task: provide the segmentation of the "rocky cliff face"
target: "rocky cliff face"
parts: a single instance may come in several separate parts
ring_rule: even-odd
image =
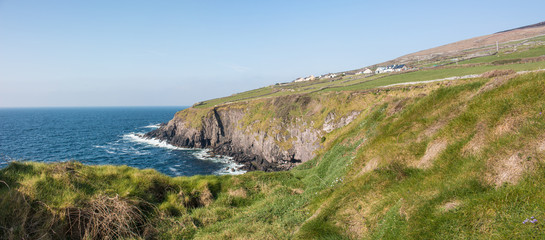
[[[313,114],[314,112],[294,116],[288,113],[288,117],[278,116],[278,112],[285,111],[287,107],[281,106],[274,108],[273,117],[268,118],[252,116],[257,113],[255,107],[243,104],[235,106],[223,106],[210,109],[200,109],[190,108],[177,113],[175,117],[165,125],[147,134],[146,137],[164,140],[173,145],[181,147],[198,148],[209,148],[216,154],[231,156],[238,162],[244,164],[244,169],[249,170],[277,171],[290,169],[298,164],[312,159],[315,155],[315,151],[320,148],[321,137],[326,133],[350,123],[359,112],[352,111],[346,116],[342,116],[336,121],[335,116],[340,114],[328,113],[326,118],[322,119],[323,123],[318,127],[308,121],[308,116]],[[316,111],[324,112],[318,104],[311,107]],[[303,106],[306,110],[311,105],[307,99]],[[275,101],[265,103],[266,106],[280,103]],[[296,106],[300,107],[299,98],[294,100]]]
[[[203,118],[201,126],[197,128],[192,127],[182,118],[176,117],[160,128],[149,133],[145,136],[165,140],[175,146],[195,148],[211,148],[215,154],[233,156],[237,162],[244,164],[246,170],[256,170],[273,171],[289,169],[299,163],[307,161],[314,156],[313,152],[319,148],[319,139],[322,132],[301,126],[293,125],[279,126],[269,131],[258,131],[254,132],[247,128],[241,127],[241,121],[246,113],[240,109],[218,109],[214,108]],[[275,130],[285,130],[280,133],[274,134]],[[292,145],[287,147],[284,145]]]

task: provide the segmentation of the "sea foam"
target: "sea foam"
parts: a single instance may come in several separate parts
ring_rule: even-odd
[[[143,133],[133,133],[135,132],[123,135],[123,139],[127,141],[134,142],[140,144],[151,145],[149,146],[164,148],[172,150],[176,150],[195,151],[191,154],[199,159],[204,160],[220,163],[224,166],[222,169],[215,171],[214,174],[221,175],[236,175],[245,173],[247,171],[239,169],[244,165],[235,162],[232,157],[224,156],[212,156],[209,149],[187,148],[178,147],[170,144],[165,141],[153,138],[146,138]],[[176,174],[177,173],[173,171]]]
[[[200,150],[192,154],[199,159],[212,161],[215,162],[221,163],[225,166],[223,168],[214,172],[214,174],[221,175],[237,175],[242,174],[246,172],[245,170],[240,169],[243,165],[235,162],[232,157],[226,156],[212,156],[209,149],[197,149]]]
[[[147,128],[156,129],[160,127],[160,124],[152,124],[148,125],[141,128]]]
[[[168,143],[165,141],[157,139],[151,138],[147,138],[141,133],[133,133],[135,132],[123,135],[123,139],[129,141],[138,143],[143,144],[151,145],[152,146],[164,148],[174,150],[188,150],[190,149],[186,148],[177,147]]]

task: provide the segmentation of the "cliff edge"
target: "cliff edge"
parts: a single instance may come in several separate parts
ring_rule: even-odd
[[[308,94],[306,95],[294,95],[237,103],[227,104],[210,108],[188,108],[177,113],[174,118],[160,128],[146,134],[146,137],[159,139],[179,147],[212,149],[213,154],[232,156],[235,161],[244,165],[243,169],[248,170],[274,171],[287,170],[314,157],[315,151],[319,149],[324,134],[346,125],[352,121],[359,113],[350,102],[341,105],[327,103],[335,99],[331,96],[317,96]]]

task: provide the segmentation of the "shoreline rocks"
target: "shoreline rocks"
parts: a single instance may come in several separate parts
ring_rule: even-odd
[[[300,126],[280,126],[289,137],[278,134],[273,138],[270,132],[254,132],[240,127],[240,123],[245,113],[239,109],[231,109],[227,108],[219,109],[214,108],[202,118],[202,123],[198,128],[190,127],[186,119],[177,116],[167,123],[152,131],[145,134],[145,138],[153,138],[165,141],[175,146],[190,148],[205,148],[210,149],[212,154],[230,156],[238,163],[245,165],[240,169],[248,171],[277,171],[288,170],[301,163],[314,158],[314,151],[320,147],[318,141],[321,131],[307,129],[301,131]],[[292,147],[285,149],[276,144],[284,139],[290,139]]]

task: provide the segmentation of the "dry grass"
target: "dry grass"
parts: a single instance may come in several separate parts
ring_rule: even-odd
[[[515,40],[523,39],[542,35],[545,31],[545,26],[538,27],[521,29],[487,35],[464,40],[442,46],[421,51],[403,56],[396,59],[395,62],[404,61],[412,61],[426,57],[430,57],[438,55],[451,56],[455,56],[464,50],[469,49],[476,49],[487,46],[495,48],[496,41],[503,43]]]
[[[304,193],[304,190],[300,188],[294,188],[296,189],[291,189],[292,196],[293,195],[299,195]]]
[[[481,77],[486,78],[492,78],[509,75],[512,75],[516,73],[514,70],[510,69],[505,69],[507,70],[494,70],[487,72],[483,73],[481,76]]]
[[[30,202],[24,194],[16,190],[13,190],[0,197],[0,203],[2,207],[6,207],[6,201],[9,201],[9,215],[0,216],[0,218],[4,223],[9,222],[12,226],[6,226],[0,225],[0,239],[18,239],[22,238],[27,239],[45,239],[55,237],[60,237],[58,226],[60,218],[52,213],[48,205],[40,201]]]
[[[425,153],[418,163],[416,163],[415,167],[420,168],[428,168],[432,166],[433,162],[434,159],[438,157],[441,152],[447,147],[447,142],[444,140],[436,140],[430,143],[429,143]]]
[[[441,206],[440,207],[441,212],[447,212],[455,209],[459,207],[462,203],[461,201],[455,199],[447,202]]]
[[[485,84],[477,91],[475,95],[494,89],[506,83],[510,80],[517,76],[515,72],[512,70],[495,70],[486,73],[482,75],[483,77],[488,78],[494,78]]]
[[[465,154],[478,154],[486,144],[486,131],[487,127],[486,124],[481,122],[477,124],[476,128],[476,132],[472,139],[462,148],[462,153]]]
[[[378,168],[380,162],[380,158],[379,157],[375,157],[373,158],[367,162],[361,170],[358,175],[362,175],[366,173],[374,170]]]
[[[203,189],[199,190],[195,189],[189,193],[184,193],[186,192],[181,191],[178,193],[178,197],[181,201],[185,208],[197,208],[205,206],[209,206],[214,201],[214,197],[212,193],[208,188],[209,187],[204,187]]]
[[[446,126],[451,119],[455,117],[453,116],[449,116],[447,119],[441,120],[434,123],[423,131],[423,135],[420,135],[417,140],[419,142],[423,141],[424,140],[429,137],[431,137],[445,126]]]
[[[210,190],[208,188],[204,188],[200,193],[199,199],[201,207],[202,206],[208,206],[214,201],[214,197]]]
[[[533,162],[528,160],[531,158],[520,153],[516,153],[507,157],[503,157],[494,159],[490,159],[488,164],[490,170],[485,176],[485,181],[489,184],[499,187],[506,183],[515,184],[519,181],[525,171],[529,169]]]
[[[411,99],[407,98],[403,98],[403,99],[398,100],[389,105],[386,111],[387,112],[387,116],[391,116],[402,111],[407,104],[407,102]]]
[[[69,223],[68,235],[74,239],[109,239],[132,238],[140,238],[152,233],[153,229],[144,214],[134,202],[118,197],[120,196],[110,197],[103,195],[98,195],[83,208],[66,208],[65,215]]]
[[[503,134],[516,132],[517,128],[518,130],[522,124],[522,123],[526,117],[521,115],[513,116],[514,115],[506,117],[499,125],[498,124],[494,130],[494,134],[497,135],[503,135]]]
[[[235,190],[229,189],[228,191],[228,195],[234,197],[247,198],[247,192],[246,190],[242,188],[239,188]]]
[[[344,209],[339,214],[342,221],[337,222],[336,225],[339,227],[346,229],[348,234],[354,239],[360,239],[370,232],[364,222],[365,218],[362,212],[356,209],[357,205],[353,207]]]
[[[542,141],[538,144],[538,151],[545,151],[545,139],[544,140],[540,140]]]

